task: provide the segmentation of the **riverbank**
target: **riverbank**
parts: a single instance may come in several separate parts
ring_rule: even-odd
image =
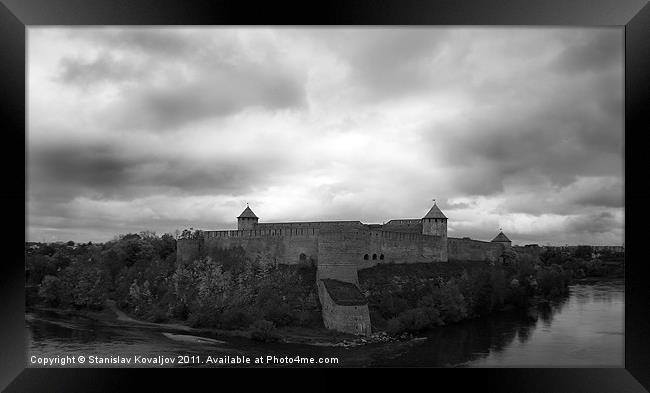
[[[250,330],[236,329],[230,330],[211,328],[197,328],[189,326],[181,321],[177,321],[166,323],[159,323],[140,320],[129,315],[118,308],[114,301],[108,299],[103,310],[85,310],[63,309],[33,305],[27,311],[53,313],[60,316],[88,318],[101,323],[113,323],[117,322],[121,325],[143,327],[160,331],[168,338],[174,340],[198,343],[215,340],[219,341],[234,338],[252,340]],[[414,337],[404,337],[400,340],[389,337],[385,332],[379,332],[367,337],[361,337],[325,329],[298,327],[284,327],[277,329],[278,343],[310,345],[320,347],[354,347],[362,345],[409,340]]]
[[[620,282],[624,283],[625,279],[617,275],[613,276],[599,277],[587,277],[579,278],[572,280],[571,284],[588,284],[609,283],[616,283]]]
[[[163,332],[167,331],[166,337],[173,340],[200,343],[206,340],[225,340],[232,338],[252,340],[251,331],[242,329],[224,329],[191,327],[185,321],[157,322],[151,322],[138,319],[119,309],[114,300],[107,300],[103,310],[84,310],[62,309],[38,306],[33,307],[37,310],[56,313],[62,315],[87,317],[102,322],[118,322],[130,326],[136,326],[145,327]],[[426,335],[426,330],[416,335],[407,333],[392,337],[383,331],[376,332],[366,338],[319,328],[289,326],[276,329],[279,343],[308,345],[322,347],[354,347],[371,344],[394,342],[400,341],[405,342],[417,340],[417,336]],[[622,281],[619,277],[586,277],[571,280],[571,284],[592,284]],[[506,305],[501,308],[492,312],[493,315],[514,310],[512,305]],[[538,298],[531,301],[528,307],[534,307],[539,303],[550,303],[549,299]],[[452,327],[456,323],[450,323],[447,327]]]
[[[349,334],[332,331],[324,328],[320,329],[300,327],[285,327],[277,329],[280,343],[301,344],[319,346],[346,347],[355,346],[377,342],[386,342],[391,341],[385,334],[377,333],[369,337],[359,337]],[[77,312],[93,318],[104,320],[114,320],[123,322],[133,325],[145,326],[160,329],[167,329],[186,332],[191,334],[222,338],[232,337],[252,339],[250,331],[238,329],[230,330],[211,328],[194,328],[180,321],[169,323],[159,323],[144,321],[134,318],[118,308],[113,300],[107,300],[105,312],[95,312],[89,311]],[[188,337],[178,337],[183,340]],[[178,338],[175,336],[167,338]]]
[[[572,283],[568,296],[556,304],[540,305],[536,312],[497,312],[487,316],[435,328],[417,335],[418,339],[350,347],[309,345],[259,342],[234,336],[219,336],[202,332],[200,328],[194,331],[170,329],[170,324],[143,324],[118,318],[116,313],[108,308],[100,311],[85,311],[50,309],[28,310],[26,323],[29,354],[39,356],[57,354],[62,356],[97,355],[130,357],[146,354],[152,356],[174,356],[181,355],[206,357],[241,356],[255,357],[272,355],[277,357],[294,356],[336,358],[340,367],[560,367],[618,367],[622,365],[624,340],[623,315],[625,296],[623,282],[618,280],[603,280],[592,284]],[[217,365],[195,365],[188,367],[217,367]]]

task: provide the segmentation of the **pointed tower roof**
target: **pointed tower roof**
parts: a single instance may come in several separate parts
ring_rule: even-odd
[[[258,218],[250,208],[248,205],[244,210],[237,218]]]
[[[509,238],[502,232],[498,232],[500,233],[490,242],[511,242]]]
[[[443,219],[447,219],[447,218],[437,206],[435,202],[434,203],[434,204],[427,214],[422,218],[430,219],[433,218],[439,219],[441,218]]]

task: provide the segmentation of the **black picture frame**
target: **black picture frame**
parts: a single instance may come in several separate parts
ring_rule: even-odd
[[[145,369],[26,369],[24,290],[24,234],[17,230],[26,220],[26,172],[19,170],[17,163],[22,160],[27,164],[25,67],[26,63],[26,27],[40,25],[425,25],[625,26],[625,221],[626,247],[625,368],[445,369],[408,370],[403,376],[391,376],[393,370],[381,371],[375,376],[361,372],[345,376],[345,384],[359,388],[372,381],[378,381],[388,389],[420,386],[424,388],[461,390],[468,387],[490,391],[545,392],[641,392],[650,388],[650,289],[647,264],[642,255],[649,213],[646,204],[650,196],[643,188],[648,161],[643,138],[648,129],[650,82],[650,6],[646,0],[515,1],[511,0],[435,1],[402,0],[393,2],[374,0],[343,0],[315,3],[157,0],[119,1],[96,0],[0,0],[0,74],[3,153],[1,157],[4,179],[1,196],[5,213],[2,229],[5,244],[0,279],[0,314],[2,318],[0,340],[0,387],[12,392],[41,391],[89,392],[129,390],[141,382],[151,391],[155,385],[168,388],[180,386],[189,391],[197,383],[208,383],[210,390],[226,388],[223,378],[231,379],[228,389],[248,386],[251,380],[276,381],[290,389],[292,381],[282,375],[287,370],[273,369],[263,377],[251,378],[245,375],[256,370],[211,369],[207,371],[183,370],[183,377],[175,375],[182,370]],[[316,383],[338,389],[344,381],[337,373],[299,387],[304,390]]]

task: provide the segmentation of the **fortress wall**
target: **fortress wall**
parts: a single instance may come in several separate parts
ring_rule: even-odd
[[[371,324],[368,305],[361,305],[349,306],[337,305],[330,296],[322,281],[318,278],[317,283],[318,293],[322,308],[322,313],[323,321],[325,328],[358,335],[371,335]]]
[[[440,236],[422,235],[423,252],[423,256],[427,259],[426,262],[430,262],[432,260],[435,262],[448,262],[448,243],[447,236]]]
[[[203,232],[206,239],[216,238],[238,238],[242,237],[246,238],[255,237],[280,236],[302,236],[317,235],[319,230],[318,228],[312,227],[300,227],[266,226],[257,226],[253,229],[241,230],[206,231]]]
[[[470,239],[448,238],[448,256],[449,260],[471,261],[497,261],[502,254],[503,250],[503,245],[497,243],[487,242]]]
[[[384,231],[397,232],[415,233],[422,234],[422,221],[419,219],[405,219],[401,220],[392,220],[382,226]]]
[[[296,229],[265,229],[263,230],[223,231],[214,231],[206,235],[205,242],[207,252],[217,247],[222,248],[243,247],[250,256],[266,254],[275,259],[278,263],[289,264],[310,263],[310,259],[317,263],[318,257],[318,232]],[[301,254],[305,255],[301,261]]]
[[[177,264],[187,264],[199,258],[200,256],[202,241],[198,239],[177,239]]]
[[[322,222],[300,222],[278,223],[259,223],[256,225],[256,229],[264,230],[273,229],[283,230],[298,229],[306,230],[308,229],[317,231],[320,230],[359,230],[365,227],[360,221],[324,221]]]
[[[375,266],[376,264],[386,261],[380,259],[380,256],[386,252],[383,249],[383,231],[378,229],[364,231],[367,241],[363,250],[357,257],[357,268],[360,269]],[[374,254],[378,258],[375,260],[371,259]],[[368,260],[364,259],[364,255],[368,255]]]
[[[383,251],[382,247],[383,245],[383,231],[379,230],[370,230],[367,235],[368,237],[367,253],[371,256],[374,254],[380,255]]]
[[[383,232],[382,241],[382,250],[385,256],[383,263],[411,263],[421,261],[422,249],[421,234],[393,232]]]
[[[357,273],[358,265],[363,259],[363,255],[368,252],[369,238],[367,231],[350,231],[346,232],[321,232],[318,238],[318,250],[319,254],[318,267],[318,280],[326,278],[331,278],[346,282],[350,282],[358,285],[358,278]]]
[[[382,252],[385,256],[384,261],[380,260],[379,263],[406,263],[429,262],[441,262],[447,260],[446,241],[445,237],[440,237],[411,233],[392,232],[384,231],[382,234]]]

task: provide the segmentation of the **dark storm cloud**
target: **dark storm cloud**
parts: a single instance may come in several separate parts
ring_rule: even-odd
[[[169,155],[143,151],[129,151],[128,146],[118,143],[110,144],[105,142],[101,144],[77,144],[34,146],[30,148],[31,163],[28,169],[31,187],[30,194],[41,197],[48,195],[55,200],[67,201],[77,196],[84,195],[102,199],[109,198],[124,200],[160,193],[181,195],[230,194],[235,195],[248,192],[254,187],[260,187],[273,178],[274,168],[282,167],[282,157],[252,157],[246,161],[236,162],[226,157],[214,157],[210,159],[199,160],[183,155]],[[268,171],[264,174],[257,170],[261,165]]]
[[[132,28],[123,30],[115,30],[109,29],[89,32],[87,38],[112,48],[123,48],[151,54],[160,55],[167,57],[173,57],[189,55],[196,55],[197,49],[206,44],[197,34],[189,34],[177,29],[139,28]]]
[[[623,38],[621,34],[612,34],[611,30],[604,29],[599,31],[593,31],[577,35],[573,35],[574,39],[569,41],[568,45],[564,48],[552,64],[560,71],[572,74],[579,74],[593,72],[597,72],[615,67],[620,67],[620,60],[622,57],[623,45]]]
[[[201,32],[188,33],[153,29],[129,29],[124,31],[99,31],[83,32],[76,38],[99,47],[109,47],[112,52],[121,53],[120,59],[105,50],[91,59],[67,56],[61,59],[59,79],[68,85],[86,87],[97,82],[131,82],[120,88],[114,104],[106,108],[104,116],[109,119],[111,124],[120,129],[144,128],[155,130],[176,129],[207,118],[231,115],[251,107],[261,107],[269,110],[296,109],[306,105],[305,83],[307,78],[303,71],[287,63],[283,53],[288,48],[271,46],[256,52],[259,58],[249,56],[237,36],[231,33],[220,35]]]
[[[463,119],[449,126],[437,124],[425,133],[425,138],[436,152],[443,155],[447,163],[453,167],[464,168],[470,177],[459,178],[455,181],[460,191],[476,195],[488,195],[503,191],[503,182],[514,175],[532,170],[550,180],[551,184],[568,185],[579,176],[622,175],[622,104],[620,83],[613,89],[603,89],[591,83],[588,88],[573,85],[567,80],[566,89],[545,94],[541,90],[537,96],[529,96],[523,91],[508,99],[501,99],[498,105],[477,105],[474,110],[464,114]],[[599,111],[603,107],[609,107],[609,111]],[[605,80],[612,75],[604,75]],[[493,99],[499,100],[496,93]]]
[[[279,71],[275,72],[249,67],[234,67],[226,69],[215,69],[209,74],[198,80],[161,87],[153,87],[139,86],[132,91],[127,89],[123,95],[131,97],[119,110],[120,115],[116,125],[120,127],[143,127],[156,130],[164,130],[175,129],[207,118],[231,115],[249,107],[258,106],[273,110],[297,108],[305,104],[305,95],[302,81],[292,75]]]
[[[585,233],[594,234],[611,232],[612,228],[616,228],[620,226],[620,224],[611,212],[602,212],[595,214],[583,215],[570,219],[567,230],[581,233]]]
[[[126,80],[130,80],[142,76],[146,70],[138,70],[133,65],[123,62],[116,61],[110,54],[103,54],[92,60],[86,60],[68,57],[64,57],[60,62],[60,73],[58,77],[63,82],[69,84],[75,84],[83,86],[87,86],[99,82],[120,82]]]
[[[577,193],[574,198],[571,198],[570,202],[582,206],[589,206],[609,208],[620,208],[624,207],[624,188],[621,181],[617,181],[613,182],[605,183],[594,189],[589,189],[588,187],[584,187],[584,191]]]
[[[86,193],[90,190],[101,193],[112,193],[120,188],[122,184],[128,181],[128,168],[137,163],[131,162],[126,162],[124,158],[120,158],[114,148],[106,145],[84,146],[73,145],[55,146],[43,146],[33,145],[29,147],[30,164],[28,168],[28,175],[30,183],[30,194],[42,198],[46,196],[55,200],[68,200],[77,195]]]
[[[101,27],[92,29],[80,28],[72,28],[63,30],[62,39],[77,43],[90,43],[97,48],[108,48],[112,50],[120,50],[170,58],[177,58],[181,56],[195,56],[199,50],[209,44],[201,34],[201,29],[190,31],[181,28],[133,27]]]

